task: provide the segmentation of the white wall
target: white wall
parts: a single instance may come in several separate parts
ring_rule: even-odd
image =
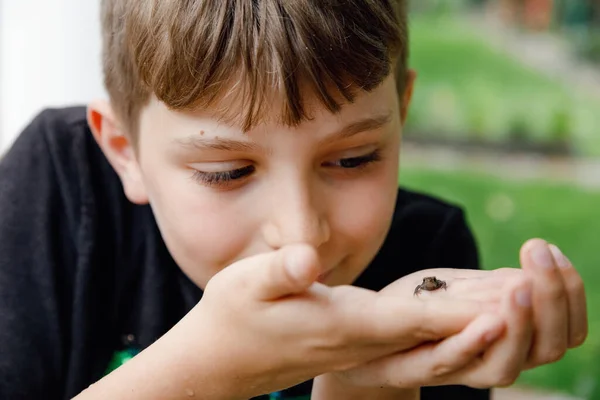
[[[0,0],[0,154],[6,149],[35,114],[47,107],[57,107],[75,104],[82,104],[95,97],[106,96],[102,84],[100,56],[99,0]]]

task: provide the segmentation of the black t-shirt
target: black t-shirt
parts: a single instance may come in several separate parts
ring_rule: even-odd
[[[85,107],[43,111],[26,129],[0,161],[0,398],[9,400],[32,399],[70,399],[104,375],[115,353],[130,348],[144,349],[178,322],[201,298],[202,291],[185,276],[172,259],[162,239],[149,206],[134,205],[125,198],[119,179],[94,141],[85,119]],[[478,268],[478,256],[473,238],[460,209],[436,199],[400,189],[392,227],[380,252],[355,284],[376,291],[405,275],[421,269],[438,267],[459,268]],[[488,399],[490,392],[455,386],[422,389],[423,399],[457,398],[466,399]],[[311,381],[285,391],[284,398],[309,394]]]

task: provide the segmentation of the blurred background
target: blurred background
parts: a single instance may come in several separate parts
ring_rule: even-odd
[[[411,63],[419,75],[406,131],[402,157],[401,184],[439,196],[464,206],[480,247],[483,266],[490,269],[519,265],[518,249],[530,237],[542,237],[562,248],[582,274],[586,284],[591,333],[584,346],[571,352],[558,363],[523,373],[516,386],[523,390],[498,391],[497,398],[510,399],[563,398],[600,399],[600,253],[597,247],[600,242],[600,0],[413,0],[410,21]]]
[[[95,97],[106,95],[102,83],[100,57],[100,46],[99,1],[93,0],[0,0],[0,153],[4,152],[29,121],[44,108],[84,103]]]
[[[560,246],[581,272],[587,285],[590,334],[586,344],[555,364],[524,373],[513,389],[497,391],[496,399],[600,399],[600,252],[596,248],[600,240],[600,0],[412,0],[410,19],[411,64],[419,75],[406,131],[402,157],[401,184],[454,202],[464,207],[479,244],[483,266],[489,269],[509,266],[518,267],[518,251],[524,240],[540,236]],[[46,107],[79,104],[105,94],[101,81],[98,1],[64,0],[0,0],[0,154],[7,149],[21,130],[37,112]]]

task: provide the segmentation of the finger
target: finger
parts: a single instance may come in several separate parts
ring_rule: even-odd
[[[471,323],[464,331],[450,337],[435,345],[429,345],[429,354],[421,354],[415,353],[412,363],[416,368],[421,368],[424,373],[429,374],[434,380],[435,384],[443,384],[447,376],[480,361],[480,356],[505,332],[506,324],[501,316],[492,314],[484,314]],[[428,385],[427,381],[421,384]]]
[[[477,360],[480,354],[486,350],[504,332],[505,326],[504,320],[500,316],[491,314],[485,314],[477,318],[462,331],[437,343],[426,344],[407,351],[378,359],[370,362],[360,367],[343,373],[355,383],[368,386],[377,385],[400,388],[444,384],[446,375],[461,369]]]
[[[480,315],[487,312],[494,312],[498,310],[498,304],[494,302],[488,302],[446,298],[442,299],[431,298],[423,299],[413,297],[409,299],[392,296],[379,295],[373,307],[365,308],[362,315],[355,315],[363,309],[357,310],[348,324],[369,321],[367,334],[372,338],[385,343],[400,343],[410,337],[412,341],[406,346],[411,347],[424,342],[435,341],[453,335],[461,331]],[[364,331],[357,327],[355,331],[359,332]]]
[[[286,247],[274,252],[259,254],[249,258],[239,261],[226,269],[231,274],[235,274],[231,286],[239,290],[250,290],[258,300],[275,300],[283,297],[300,293],[309,288],[316,280],[320,272],[319,260],[316,251],[308,245],[295,245]]]
[[[587,305],[583,280],[568,258],[554,245],[549,245],[563,280],[567,294],[569,322],[568,343],[569,348],[577,347],[584,343],[588,333]]]
[[[525,272],[531,277],[533,284],[533,296],[535,335],[529,358],[528,367],[532,367],[557,361],[564,355],[568,345],[569,327],[568,298],[566,288],[551,251],[547,243],[540,239],[534,239],[527,242],[523,247],[521,253],[521,264]]]
[[[533,333],[532,316],[532,290],[531,283],[523,277],[512,286],[503,300],[502,313],[506,321],[507,326],[504,336],[493,344],[487,352],[483,355],[481,363],[472,366],[469,371],[463,373],[462,379],[464,384],[475,387],[509,386],[518,378],[525,365],[530,347]]]
[[[463,331],[436,344],[429,344],[408,352],[404,356],[400,356],[395,360],[391,359],[390,364],[386,372],[388,379],[407,377],[419,386],[428,386],[455,383],[450,379],[452,375],[468,366],[480,363],[480,355],[492,345],[505,331],[505,321],[497,315],[486,314],[479,317],[474,321]]]

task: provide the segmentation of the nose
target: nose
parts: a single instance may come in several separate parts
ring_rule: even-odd
[[[313,190],[305,185],[289,185],[279,190],[276,195],[272,197],[267,210],[268,217],[263,227],[263,235],[268,245],[273,249],[277,249],[287,245],[302,243],[311,245],[316,248],[329,241],[331,232],[325,209],[324,203],[318,201],[317,197]]]

